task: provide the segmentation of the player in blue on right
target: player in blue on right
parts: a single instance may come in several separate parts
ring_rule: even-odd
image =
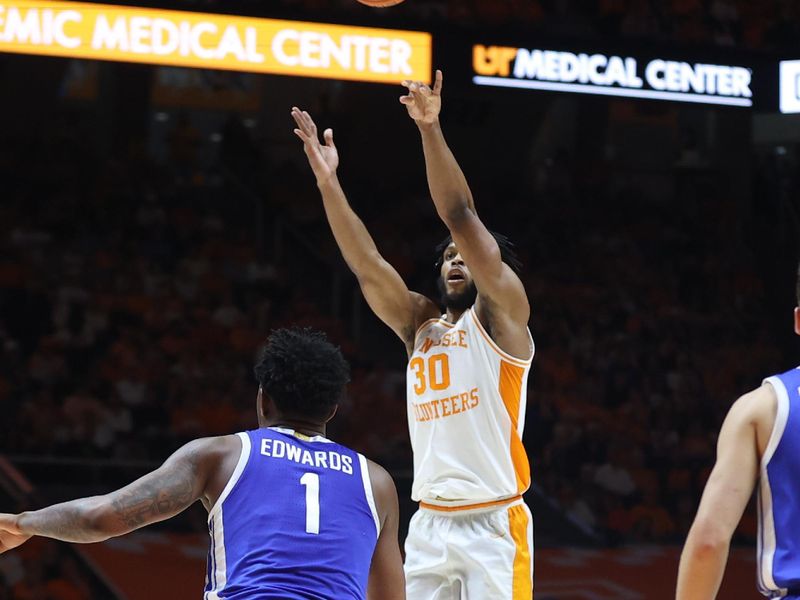
[[[761,387],[741,397],[730,409],[719,434],[717,461],[706,485],[697,515],[689,533],[680,561],[677,586],[677,600],[711,600],[716,597],[723,577],[731,538],[757,484],[759,518],[757,579],[759,591],[767,597],[800,600],[800,367],[785,373],[766,378]],[[800,269],[797,281],[797,307],[795,311],[795,332],[800,334]]]

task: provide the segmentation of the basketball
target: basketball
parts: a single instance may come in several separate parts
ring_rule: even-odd
[[[396,5],[401,3],[405,0],[356,0],[360,3],[372,7],[388,7]]]

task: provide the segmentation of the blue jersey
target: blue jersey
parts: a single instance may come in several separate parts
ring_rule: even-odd
[[[768,597],[783,597],[797,594],[800,587],[800,368],[765,379],[773,388],[777,398],[777,409],[774,427],[761,462],[759,492],[758,582],[760,591]]]
[[[340,600],[365,598],[369,570],[380,527],[365,457],[320,436],[310,438],[284,428],[264,428],[239,434],[242,444],[240,459],[224,490],[209,513],[210,550],[207,563],[206,600],[229,599],[265,600]]]

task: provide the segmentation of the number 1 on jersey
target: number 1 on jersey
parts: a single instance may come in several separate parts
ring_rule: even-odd
[[[319,475],[314,473],[305,473],[300,479],[300,484],[306,487],[306,533],[313,534],[319,534],[320,505],[319,502]]]

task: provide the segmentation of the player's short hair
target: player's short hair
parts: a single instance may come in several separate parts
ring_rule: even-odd
[[[286,415],[314,419],[325,419],[339,401],[350,378],[350,368],[340,349],[329,342],[325,333],[311,328],[294,327],[274,330],[260,350],[254,369],[256,379],[265,393],[269,395],[279,410]]]
[[[493,231],[488,231],[495,239],[500,249],[502,261],[508,265],[518,276],[521,273],[522,263],[516,252],[515,246],[507,236]],[[435,254],[436,258],[435,267],[437,275],[440,271],[444,260],[443,256],[446,249],[453,242],[451,234],[449,235],[437,245],[435,249]]]

